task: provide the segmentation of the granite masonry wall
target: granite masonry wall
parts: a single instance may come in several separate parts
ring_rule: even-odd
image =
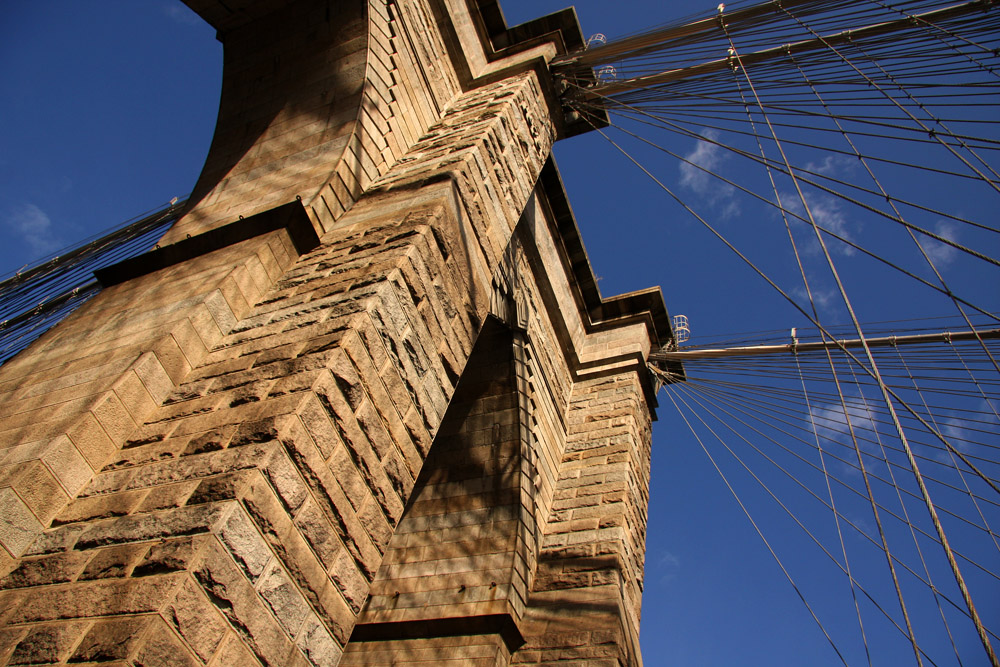
[[[227,52],[220,124],[191,208],[149,258],[108,274],[104,291],[0,370],[0,666],[30,664],[320,666],[367,664],[640,664],[638,638],[648,485],[651,395],[643,359],[670,334],[658,291],[601,300],[549,154],[561,123],[551,104],[543,57],[565,47],[566,37],[544,33],[527,48],[498,55],[482,32],[475,6],[434,2],[209,1],[189,3],[218,28]],[[476,34],[480,54],[461,59]]]

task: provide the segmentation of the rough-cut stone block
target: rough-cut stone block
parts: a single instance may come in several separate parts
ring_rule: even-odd
[[[235,504],[230,502],[207,504],[105,520],[89,525],[81,534],[76,545],[80,550],[114,544],[146,541],[176,536],[208,532],[213,530],[227,519]]]
[[[93,554],[73,551],[48,556],[22,559],[17,567],[0,581],[0,588],[20,588],[72,581],[79,575]]]
[[[265,570],[268,562],[272,560],[272,552],[242,507],[237,507],[222,526],[219,532],[219,539],[242,569],[244,573],[252,582],[256,582]]]
[[[29,545],[42,530],[42,525],[23,501],[11,487],[0,488],[0,506],[3,510],[0,514],[0,543],[12,556],[19,556],[26,552]]]
[[[193,651],[202,662],[208,663],[216,653],[228,630],[227,624],[217,609],[213,606],[200,588],[190,580],[182,585],[176,596],[161,612],[164,619]]]
[[[162,619],[155,616],[150,622],[151,626],[143,638],[133,662],[138,667],[152,667],[156,666],[171,667],[200,667],[202,663],[196,658]]]
[[[138,561],[147,551],[145,545],[134,545],[130,544],[99,549],[93,556],[80,576],[80,580],[120,577],[128,576]]]
[[[126,515],[135,509],[147,494],[147,490],[140,490],[83,498],[73,501],[55,518],[52,525],[58,525]]]
[[[114,443],[92,413],[87,413],[76,425],[66,433],[75,446],[82,454],[93,469],[99,470],[113,454],[117,449]]]
[[[198,559],[201,550],[214,538],[205,536],[185,537],[165,540],[152,545],[132,573],[134,577],[146,576],[175,571],[181,571],[189,569],[190,565]]]
[[[244,644],[235,634],[231,634],[227,639],[217,653],[215,661],[210,664],[214,667],[225,667],[231,665],[239,667],[259,667],[263,664],[257,658]]]
[[[310,615],[306,620],[296,640],[296,644],[314,667],[335,667],[339,664],[342,654],[342,649],[314,615]]]
[[[220,610],[261,663],[276,667],[283,665],[293,650],[297,651],[276,620],[260,599],[250,583],[221,547],[210,545],[201,561],[194,570],[195,577],[215,606]]]
[[[150,616],[129,617],[97,621],[90,629],[74,652],[72,658],[72,662],[106,662],[118,659],[123,660],[132,657],[144,631],[152,620]]]
[[[172,574],[133,580],[109,579],[52,586],[37,589],[31,596],[27,597],[9,618],[9,623],[19,623],[155,612],[171,597],[185,575]]]
[[[7,664],[12,665],[32,665],[58,663],[68,658],[71,650],[86,630],[89,624],[85,621],[59,624],[48,624],[30,628],[25,636],[16,644]]]
[[[256,588],[287,633],[293,638],[297,636],[304,620],[311,614],[308,604],[295,585],[276,561],[272,561],[266,572],[261,577]]]

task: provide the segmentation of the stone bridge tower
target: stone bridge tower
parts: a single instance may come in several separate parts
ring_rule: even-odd
[[[546,62],[583,44],[571,9],[508,30],[494,0],[186,0],[217,31],[225,49],[224,82],[216,136],[188,209],[154,252],[101,271],[102,292],[0,370],[0,665],[55,664],[317,667],[372,665],[637,665],[653,399],[645,356],[672,335],[659,290],[601,298],[549,149],[555,140],[577,130],[564,117]]]

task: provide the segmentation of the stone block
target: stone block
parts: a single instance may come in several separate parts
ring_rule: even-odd
[[[116,443],[123,442],[136,428],[136,423],[122,401],[114,391],[108,391],[91,410],[112,441]]]
[[[0,514],[0,544],[12,555],[16,557],[25,553],[28,547],[42,531],[43,526],[14,490],[9,487],[0,488],[0,506],[4,510]]]
[[[174,508],[185,505],[199,483],[196,479],[191,482],[183,482],[154,487],[149,490],[142,501],[136,509],[136,513],[142,513]]]
[[[58,663],[66,660],[77,642],[90,625],[86,622],[70,622],[72,623],[50,624],[31,627],[23,638],[16,644],[8,662],[4,663],[10,665],[32,665]]]
[[[17,473],[8,482],[22,500],[31,510],[41,524],[46,525],[58,511],[66,504],[69,499],[62,487],[47,466],[40,459],[19,464]]]
[[[67,432],[69,438],[94,470],[100,470],[116,451],[117,447],[92,413],[87,412],[80,421]]]
[[[93,476],[93,470],[88,464],[86,460],[68,437],[64,435],[60,435],[49,443],[41,457],[58,480],[69,497],[74,497]]]
[[[133,369],[129,369],[112,386],[113,391],[135,421],[140,422],[153,412],[158,405]]]
[[[54,526],[69,523],[81,522],[127,515],[136,508],[147,494],[147,490],[139,490],[107,494],[99,496],[86,497],[75,500],[68,505],[53,521]]]
[[[209,545],[201,561],[194,569],[194,576],[215,606],[222,612],[243,642],[247,645],[262,664],[277,667],[287,664],[286,660],[294,649],[293,645],[251,585],[233,562],[221,545]]]
[[[181,383],[191,370],[191,365],[186,358],[182,349],[175,338],[170,334],[159,339],[152,345],[152,349],[163,370],[170,379],[171,383],[176,386]]]
[[[188,570],[192,563],[196,562],[200,556],[200,552],[215,538],[206,535],[191,537],[178,537],[161,541],[150,546],[143,558],[134,569],[132,573],[134,577],[147,576],[169,572],[182,571]]]
[[[314,502],[309,500],[297,514],[294,521],[296,527],[310,545],[312,549],[326,568],[332,567],[336,554],[344,547],[332,525]]]
[[[98,579],[129,576],[137,562],[143,557],[147,550],[145,545],[130,544],[110,547],[97,550],[80,576],[80,580]]]
[[[49,556],[21,559],[17,567],[0,581],[0,589],[29,587],[74,581],[93,554],[74,551],[70,551]]]
[[[133,661],[136,667],[201,667],[202,663],[197,659],[160,617],[155,617],[149,622],[151,626],[143,638]]]
[[[171,598],[185,575],[181,574],[169,574],[138,579],[105,579],[35,588],[8,619],[8,623],[24,623],[133,614],[153,613]]]
[[[104,520],[88,525],[78,538],[75,548],[86,549],[116,544],[149,541],[183,535],[211,532],[215,530],[227,520],[235,507],[234,502],[223,502],[198,505]]]
[[[222,526],[218,533],[219,540],[225,547],[233,559],[240,567],[251,582],[256,582],[264,572],[273,555],[266,542],[242,507],[237,506]]]
[[[303,627],[296,640],[296,644],[306,657],[313,667],[338,667],[342,654],[342,648],[333,637],[314,615],[310,615],[305,621]]]
[[[275,490],[283,505],[290,514],[294,514],[308,498],[309,493],[302,477],[285,453],[283,451],[276,453],[264,469],[264,475]]]
[[[208,663],[217,652],[228,631],[228,626],[220,613],[210,602],[203,591],[193,581],[187,580],[180,588],[174,599],[160,612],[164,619],[192,650],[201,662]]]
[[[263,665],[251,651],[244,644],[235,634],[230,634],[217,653],[214,661],[209,664],[213,667],[226,667],[230,666],[245,667],[260,667]]]
[[[147,615],[101,620],[93,624],[74,652],[71,659],[74,662],[108,662],[114,660],[125,660],[132,657],[140,643],[142,634],[150,624],[152,617]]]
[[[201,480],[187,500],[188,505],[237,499],[241,496],[241,492],[246,486],[254,472],[247,470],[213,476]]]
[[[305,599],[277,561],[272,561],[257,583],[257,590],[287,633],[290,637],[297,637],[304,621],[312,613]]]

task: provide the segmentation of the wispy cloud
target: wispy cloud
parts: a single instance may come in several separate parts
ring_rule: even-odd
[[[53,230],[51,221],[47,214],[34,204],[24,204],[15,207],[9,211],[4,222],[5,226],[23,241],[34,255],[42,255],[47,254],[59,248],[63,244]]]
[[[657,579],[659,584],[664,585],[668,584],[676,578],[681,566],[680,559],[673,553],[669,551],[661,551],[656,560],[656,571],[658,575]]]
[[[805,422],[810,431],[814,429],[824,451],[840,450],[840,447],[832,447],[833,442],[853,450],[855,446],[851,436],[852,429],[860,451],[875,455],[876,459],[866,456],[862,458],[864,469],[870,473],[879,469],[880,465],[877,459],[881,458],[876,431],[876,415],[862,401],[860,396],[845,396],[846,409],[839,403],[814,404]],[[852,477],[861,475],[855,454],[845,455],[841,449],[839,454],[844,460],[829,462],[847,476]]]
[[[810,290],[813,302],[819,312],[826,314],[839,313],[841,305],[838,292],[833,289],[821,289],[810,283]],[[809,295],[803,286],[797,286],[790,291],[790,295],[800,302],[808,312]]]
[[[835,198],[820,194],[804,194],[802,198],[796,192],[784,192],[780,194],[781,205],[788,211],[806,220],[791,218],[800,231],[805,231],[807,240],[804,245],[805,250],[818,253],[821,249],[812,229],[806,229],[810,215],[817,225],[845,239],[853,240],[848,218],[844,213],[839,202]],[[856,249],[843,243],[826,237],[827,247],[833,252],[837,252],[849,256],[856,254]]]
[[[719,132],[710,129],[700,133],[704,139],[697,141],[693,150],[683,156],[688,162],[680,162],[679,167],[681,174],[680,184],[700,194],[706,194],[711,190],[714,184],[720,182],[704,170],[715,171],[725,160],[727,156],[721,146],[714,142],[718,140]]]
[[[815,405],[811,408],[810,425],[815,425],[816,431],[821,438],[842,443],[851,443],[851,428],[859,440],[859,446],[865,449],[874,445],[863,443],[861,438],[870,439],[874,438],[875,424],[875,414],[864,405],[860,403],[860,397],[845,397],[846,408],[840,404]]]
[[[857,168],[857,160],[851,158],[847,156],[839,154],[829,153],[821,159],[817,161],[811,161],[806,164],[804,168],[807,171],[828,176],[836,174],[844,174],[853,171]]]
[[[739,204],[734,195],[738,194],[734,187],[718,179],[709,172],[719,173],[719,168],[729,159],[729,153],[718,142],[719,132],[708,129],[701,133],[702,139],[698,140],[692,150],[683,156],[685,161],[679,162],[680,178],[680,185],[705,199],[719,217],[726,218],[736,217],[740,212]]]
[[[936,239],[921,238],[921,244],[930,260],[939,268],[947,266],[957,258],[959,250]],[[934,230],[938,235],[951,241],[958,241],[957,225],[945,220],[940,220],[935,225]]]
[[[185,6],[181,6],[176,4],[162,6],[164,13],[171,19],[179,23],[189,25],[194,25],[200,23],[201,19],[192,11]]]

